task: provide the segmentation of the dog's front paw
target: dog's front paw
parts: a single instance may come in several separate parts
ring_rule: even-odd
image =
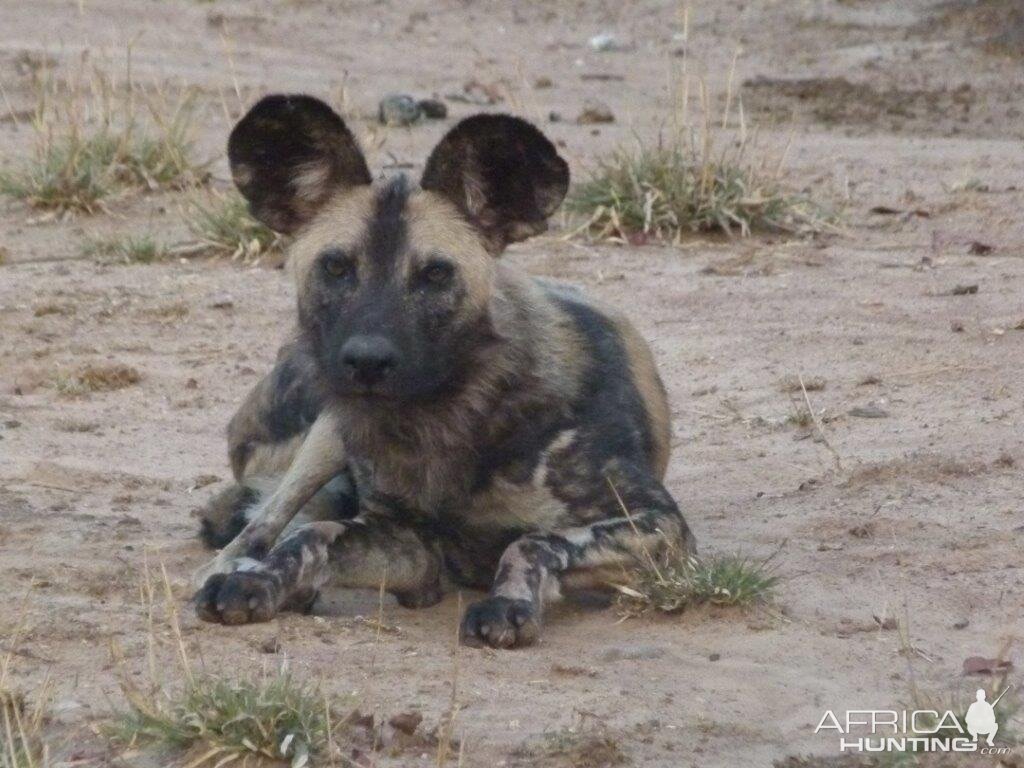
[[[211,576],[194,598],[197,615],[204,621],[234,625],[269,621],[277,612],[280,602],[280,588],[276,579],[268,573],[259,571],[236,571],[228,574],[218,573]]]
[[[495,648],[509,648],[526,646],[534,643],[539,636],[540,629],[538,612],[533,602],[526,600],[505,598],[495,596],[469,606],[462,620],[460,635],[463,643],[472,646],[488,645]]]

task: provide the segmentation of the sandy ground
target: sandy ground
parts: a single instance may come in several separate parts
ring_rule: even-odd
[[[705,551],[774,555],[782,582],[776,608],[745,613],[706,611],[620,622],[614,611],[564,607],[552,613],[541,645],[512,654],[455,648],[460,596],[418,613],[384,602],[381,632],[376,594],[330,594],[314,616],[285,616],[271,624],[232,629],[202,624],[183,610],[185,644],[208,669],[240,675],[282,663],[381,717],[418,709],[431,729],[456,702],[464,765],[612,765],[618,752],[561,750],[580,727],[608,734],[625,760],[643,766],[760,766],[792,754],[837,755],[836,739],[812,733],[824,710],[900,707],[910,700],[911,681],[940,699],[987,681],[961,676],[966,656],[997,656],[1024,633],[1024,447],[1024,137],[1022,61],[987,49],[978,31],[944,20],[937,1],[732,0],[694,4],[688,60],[720,93],[737,45],[748,117],[759,124],[766,152],[787,152],[790,181],[845,211],[845,233],[819,241],[693,239],[679,248],[594,246],[553,235],[513,248],[505,257],[536,273],[564,278],[629,311],[653,345],[674,406],[674,455],[667,478]],[[57,688],[51,736],[56,754],[76,765],[154,764],[152,756],[111,752],[92,729],[121,700],[109,643],[120,644],[135,675],[144,668],[147,614],[139,599],[142,562],[165,565],[179,603],[189,597],[188,576],[207,556],[196,541],[192,511],[229,477],[222,430],[236,405],[269,364],[292,323],[294,294],[285,272],[218,261],[108,266],[77,257],[87,234],[144,231],[173,240],[183,232],[174,194],[117,200],[107,215],[55,222],[7,202],[0,213],[0,447],[0,643],[25,624],[13,663],[14,684],[30,690],[49,674]],[[446,96],[473,79],[498,87],[502,108],[533,117],[560,143],[576,174],[618,142],[663,131],[675,100],[672,71],[680,66],[680,10],[672,3],[283,2],[3,1],[0,5],[0,80],[15,110],[31,105],[30,68],[41,59],[72,67],[82,49],[116,62],[129,42],[138,79],[187,81],[204,89],[201,151],[216,157],[215,176],[227,178],[221,147],[231,125],[223,110],[269,90],[300,90],[345,100],[375,163],[419,163],[451,120],[479,108],[455,101],[445,123],[384,131],[371,121],[379,97],[394,90]],[[76,397],[58,393],[53,380],[86,364],[135,366],[143,380],[127,389]],[[826,383],[810,395],[829,445],[786,420],[802,407],[784,383],[797,373]],[[572,121],[586,99],[605,100],[619,119],[596,129]],[[27,127],[0,121],[0,151],[7,161],[31,144]],[[586,39],[613,29],[629,50],[595,54]],[[413,749],[379,764],[431,764],[433,751]],[[160,659],[174,658],[167,631],[157,628]],[[851,415],[857,407],[882,409],[882,419]],[[874,215],[875,205],[922,213]]]

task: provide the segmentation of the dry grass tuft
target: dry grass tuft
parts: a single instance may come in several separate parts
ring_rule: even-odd
[[[244,680],[227,680],[209,676],[195,676],[176,691],[162,691],[159,696],[151,697],[126,685],[122,687],[131,708],[119,717],[109,733],[116,740],[129,745],[148,744],[180,749],[199,747],[204,758],[193,765],[222,764],[222,760],[260,756],[274,760],[287,760],[294,766],[307,765],[311,755],[322,752],[327,748],[329,723],[322,694],[314,688],[297,681],[285,670]]]
[[[21,691],[13,689],[10,684],[10,674],[17,647],[25,635],[28,607],[28,597],[26,596],[21,615],[13,631],[5,636],[7,652],[0,661],[0,768],[44,768],[50,764],[48,747],[43,737],[45,719],[53,693],[52,682],[47,678],[34,692],[34,703]]]
[[[641,235],[667,242],[678,242],[688,233],[717,232],[747,236],[758,230],[805,234],[822,231],[829,220],[819,207],[804,196],[786,191],[776,179],[742,163],[740,159],[702,157],[677,143],[652,147],[639,146],[635,151],[619,149],[609,158],[601,160],[589,179],[573,189],[567,204],[568,211],[588,217],[583,229],[593,238],[633,242]]]
[[[130,72],[120,84],[98,67],[90,66],[83,60],[79,75],[70,81],[57,81],[49,70],[43,72],[37,82],[37,105],[31,123],[37,138],[32,156],[19,164],[0,171],[0,193],[24,202],[33,207],[61,213],[94,213],[103,209],[107,200],[129,189],[151,190],[188,187],[203,181],[202,167],[191,160],[195,122],[195,93],[185,88],[172,93],[162,89],[141,90],[131,81]],[[140,100],[146,108],[143,115],[137,106]]]
[[[791,375],[783,378],[780,382],[779,386],[781,391],[785,393],[792,394],[801,393],[805,390],[809,392],[823,391],[826,387],[827,382],[825,378],[818,376],[811,376],[804,379],[797,375]]]
[[[103,260],[111,260],[124,263],[136,263],[147,264],[166,259],[173,254],[168,247],[148,235],[135,236],[129,235],[89,240],[82,249],[82,255],[89,257],[97,257]]]
[[[317,764],[320,758],[337,751],[333,735],[347,724],[335,716],[335,708],[316,687],[296,680],[284,665],[276,671],[265,671],[248,679],[234,680],[195,672],[185,647],[175,601],[166,573],[161,570],[164,612],[178,664],[170,666],[178,680],[169,684],[156,658],[160,638],[168,634],[156,631],[158,589],[147,567],[141,589],[144,608],[148,617],[148,685],[144,691],[134,680],[118,647],[114,647],[114,655],[128,709],[120,713],[106,731],[112,739],[131,748],[142,745],[190,751],[188,764],[193,767],[249,763],[250,759],[289,763],[294,768]]]
[[[749,606],[770,601],[779,580],[766,561],[759,562],[737,555],[699,559],[687,554],[668,549],[662,556],[648,558],[629,573],[628,584],[616,585],[619,592],[618,607],[623,614],[629,616],[641,615],[651,609],[665,613],[677,613],[689,607],[707,604],[722,606]]]
[[[198,239],[197,248],[199,252],[214,256],[224,256],[238,260],[252,261],[268,254],[282,251],[282,239],[279,235],[251,216],[246,201],[236,192],[222,193],[211,190],[206,193],[193,195],[187,202],[185,212],[188,226],[194,236]]]
[[[513,757],[540,768],[552,768],[566,766],[573,768],[617,768],[631,763],[614,734],[601,723],[589,724],[582,718],[577,726],[547,733],[540,744],[520,747],[513,752]],[[515,761],[514,765],[524,764]]]
[[[126,388],[140,382],[142,377],[138,370],[132,367],[121,364],[109,365],[87,365],[73,373],[59,375],[55,381],[56,390],[66,396],[79,396],[87,393],[113,391]]]
[[[45,684],[36,692],[36,702],[31,705],[22,692],[7,689],[2,681],[6,674],[6,666],[0,673],[0,768],[41,768],[49,764],[47,748],[42,736],[42,732],[51,691],[49,684]]]
[[[667,242],[678,242],[688,234],[703,232],[748,235],[759,230],[810,235],[831,228],[833,216],[807,196],[789,189],[781,177],[785,154],[771,162],[769,154],[746,129],[742,101],[734,94],[735,60],[729,78],[722,115],[715,115],[704,79],[690,77],[685,59],[679,85],[679,103],[672,135],[651,145],[638,140],[634,148],[619,148],[612,155],[599,161],[588,179],[572,188],[566,209],[587,219],[577,230],[597,239],[636,243],[651,238]],[[688,116],[692,90],[696,92],[702,115],[698,125],[692,124]],[[736,128],[729,127],[734,104],[737,112]]]

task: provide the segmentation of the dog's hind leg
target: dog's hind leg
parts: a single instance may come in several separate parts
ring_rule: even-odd
[[[440,578],[441,560],[435,549],[413,530],[378,517],[353,519],[347,522],[315,522],[301,526],[282,539],[263,560],[243,563],[233,573],[212,575],[195,597],[197,614],[206,621],[233,624],[267,621],[281,610],[308,606],[328,579],[334,585],[353,588],[382,588],[393,594],[404,607],[427,607],[441,600]]]
[[[691,552],[694,547],[693,538],[673,499],[656,478],[644,469],[618,465],[614,471],[614,485],[603,479],[594,479],[605,487],[592,487],[587,495],[591,508],[576,508],[575,517],[584,519],[602,517],[589,524],[527,534],[511,544],[502,555],[489,597],[467,608],[461,627],[461,637],[466,644],[506,648],[532,644],[538,636],[544,601],[558,596],[561,579],[571,580],[577,585],[598,586],[599,577],[604,577],[613,569],[621,569],[649,556],[658,556],[668,546]]]

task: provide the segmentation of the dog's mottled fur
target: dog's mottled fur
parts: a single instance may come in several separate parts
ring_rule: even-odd
[[[229,454],[237,485],[215,498],[203,513],[203,536],[211,546],[226,546],[196,597],[200,617],[230,624],[266,620],[282,609],[307,607],[323,584],[386,588],[409,608],[436,604],[445,582],[489,590],[489,597],[469,607],[461,624],[464,641],[506,647],[528,644],[537,638],[542,606],[560,588],[602,587],[645,550],[653,554],[665,547],[693,548],[692,535],[662,481],[669,456],[670,428],[665,392],[646,344],[626,320],[565,287],[530,277],[497,257],[507,244],[540,232],[568,190],[568,168],[549,141],[522,119],[482,114],[458,123],[433,152],[417,190],[401,176],[372,184],[365,162],[342,119],[312,97],[275,96],[262,100],[236,127],[228,144],[233,176],[258,218],[295,236],[290,258],[298,291],[298,334],[279,353],[277,364],[249,395],[229,426]]]

